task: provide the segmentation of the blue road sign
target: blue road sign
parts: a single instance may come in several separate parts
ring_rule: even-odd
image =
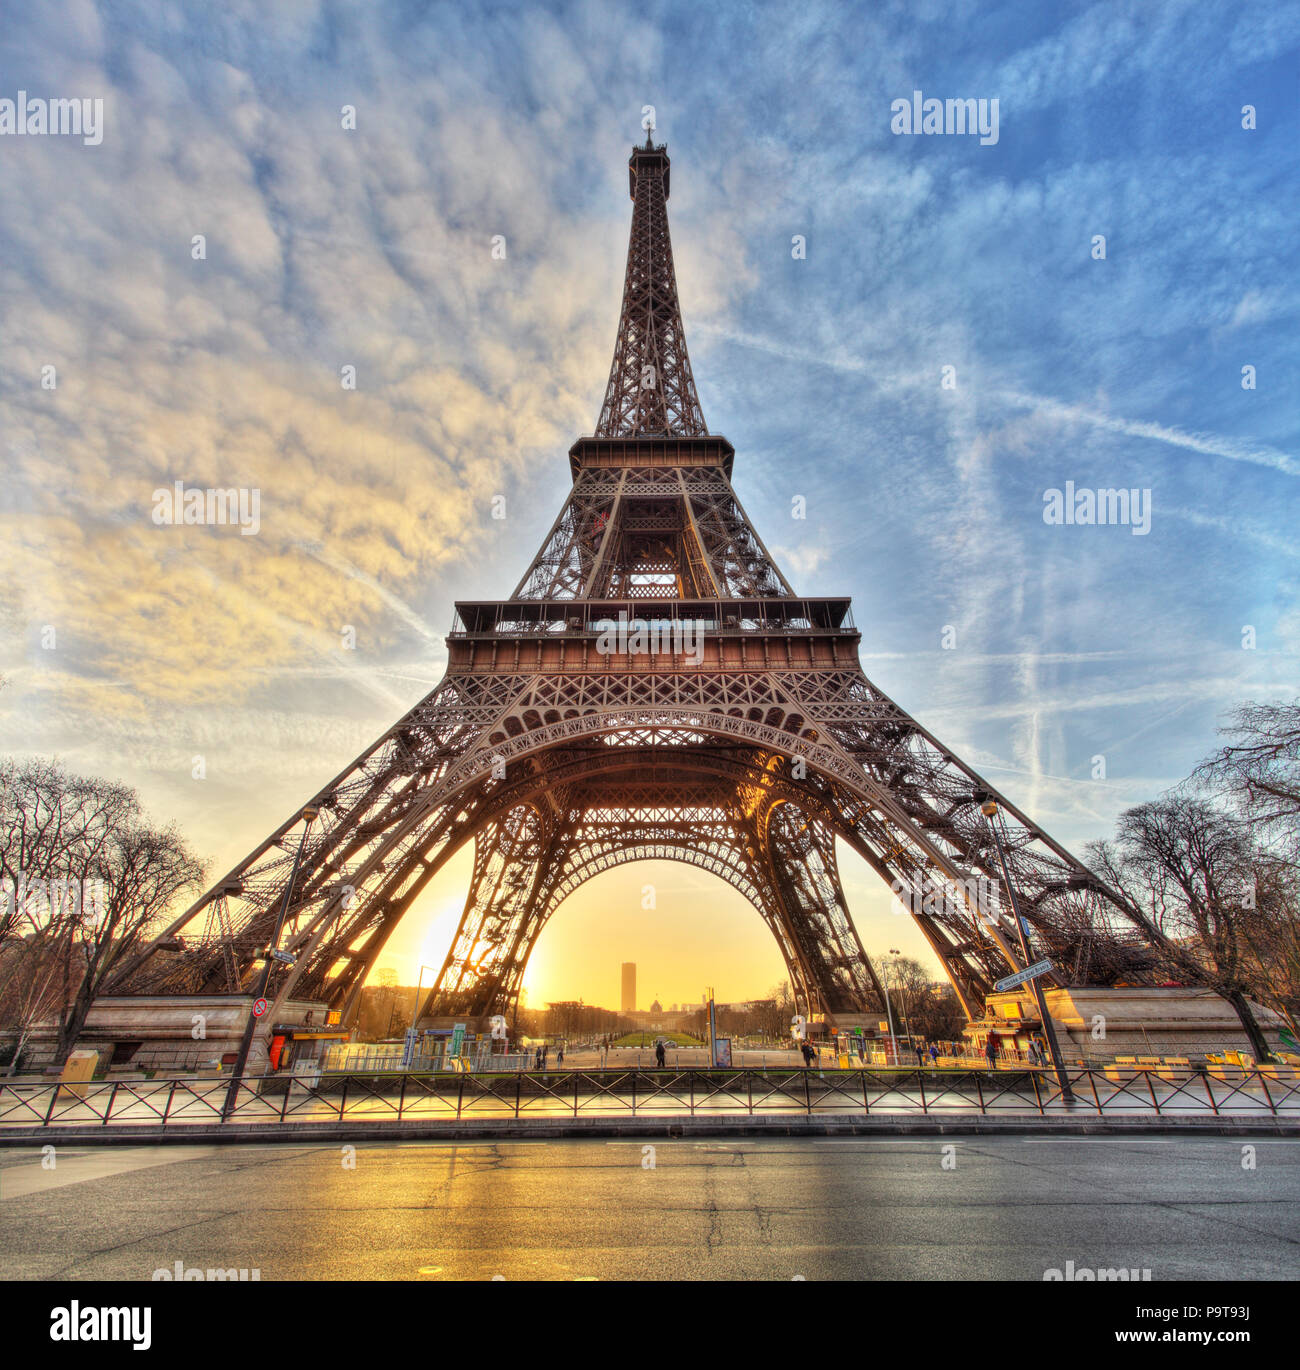
[[[994,990],[1000,992],[1007,990],[1032,980],[1053,969],[1051,961],[1044,959],[1011,976],[1005,978],[995,983]]]

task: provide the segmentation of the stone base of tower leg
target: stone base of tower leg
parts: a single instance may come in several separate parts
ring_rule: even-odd
[[[75,1047],[99,1052],[101,1069],[114,1066],[133,1071],[197,1071],[211,1074],[224,1059],[227,1069],[238,1051],[253,1002],[252,995],[197,995],[189,996],[139,996],[97,999]],[[269,1067],[269,1048],[274,1036],[296,1037],[302,1042],[328,1040],[319,1035],[330,1031],[343,1041],[348,1035],[344,1029],[327,1025],[328,1006],[308,1001],[290,1000],[259,1024],[249,1053],[248,1073],[261,1074]],[[54,1063],[57,1052],[57,1029],[49,1023],[35,1027],[23,1051],[23,1070],[39,1070]]]
[[[1085,988],[1045,989],[1044,996],[1067,1064],[1108,1062],[1120,1057],[1186,1057],[1193,1064],[1222,1051],[1253,1052],[1237,1015],[1224,999],[1207,990],[1184,987],[1163,988]],[[991,1027],[996,1032],[1002,1047],[1024,1053],[1031,1034],[1040,1038],[1042,1027],[1032,991],[1028,987],[988,996],[985,1018],[969,1023],[963,1033],[979,1053]],[[1270,1010],[1255,1003],[1254,1014],[1271,1046],[1277,1047],[1279,1030],[1286,1027],[1285,1021]]]

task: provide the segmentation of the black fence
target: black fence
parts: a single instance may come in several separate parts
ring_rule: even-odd
[[[408,1072],[323,1074],[311,1084],[288,1076],[244,1077],[231,1095],[231,1077],[86,1083],[0,1082],[0,1130],[98,1125],[182,1128],[190,1125],[365,1122],[594,1117],[913,1115],[1242,1117],[1300,1119],[1300,1074],[1294,1071],[1104,1068],[1075,1067],[1066,1072],[1073,1098],[1066,1100],[1054,1073],[1041,1069],[930,1069],[908,1068],[818,1069],[617,1069],[446,1075]]]

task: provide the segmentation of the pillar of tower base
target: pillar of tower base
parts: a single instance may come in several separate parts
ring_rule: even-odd
[[[252,995],[196,995],[188,996],[128,996],[96,999],[75,1047],[99,1052],[102,1066],[119,1057],[118,1065],[135,1070],[207,1071],[237,1053],[254,1000]],[[309,1001],[287,1000],[259,1024],[249,1053],[248,1074],[262,1074],[269,1066],[269,1044],[274,1027],[326,1025],[327,1005]],[[52,1024],[41,1024],[31,1033],[23,1053],[24,1069],[40,1069],[53,1063],[57,1054],[57,1028]]]
[[[1044,996],[1066,1063],[1103,1063],[1121,1057],[1185,1057],[1193,1066],[1224,1050],[1252,1053],[1252,1048],[1236,1012],[1224,999],[1208,990],[1187,987],[1137,988],[1045,988]],[[962,1032],[978,1051],[992,1027],[1004,1047],[1024,1053],[1031,1036],[1041,1037],[1042,1027],[1032,989],[1027,987],[988,996],[985,1018],[968,1024]],[[1252,1004],[1254,1015],[1271,1047],[1278,1047],[1278,1032],[1286,1027],[1285,1020],[1262,1005]]]

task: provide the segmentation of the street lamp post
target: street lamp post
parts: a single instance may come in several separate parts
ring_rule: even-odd
[[[883,961],[881,966],[882,976],[882,986],[884,990],[892,1054],[894,1059],[893,1063],[898,1065],[896,1039],[889,994],[888,978]],[[891,948],[891,954],[896,954]]]
[[[423,970],[435,968],[421,963],[417,980],[417,986],[413,1000],[411,1020],[408,1030],[415,1031],[417,1024],[417,1019],[420,991],[422,987]],[[409,1058],[408,1053],[404,1051],[403,1056],[403,1066],[409,1065]],[[407,1041],[413,1041],[409,1037]]]
[[[904,1035],[909,1036],[909,1044],[912,1035],[910,1029],[910,1020],[906,1008],[906,997],[902,996],[900,1000],[900,1014],[904,1028]],[[897,957],[901,955],[900,949],[892,948],[888,950],[891,956]],[[896,976],[896,990],[901,988],[901,984]],[[897,965],[895,969],[897,973]]]
[[[1000,829],[1002,820],[996,800],[988,799],[981,805],[981,812],[988,820],[1011,904],[1025,967],[1032,963],[1015,886],[1012,880]],[[1074,1095],[1069,1083],[1061,1056],[1053,1022],[1047,1008],[1039,977],[1035,976],[1030,982],[1043,1026],[1063,1102],[1070,1103],[1074,1101]]]
[[[278,949],[279,940],[296,885],[297,877],[312,823],[318,815],[318,809],[312,806],[305,806],[301,813],[304,825],[299,846],[270,941],[264,955],[264,962],[253,997],[255,1003],[265,995],[275,957],[271,954]],[[250,1005],[248,1018],[222,1111],[223,1122],[233,1109],[240,1081],[245,1071],[257,1022]]]

